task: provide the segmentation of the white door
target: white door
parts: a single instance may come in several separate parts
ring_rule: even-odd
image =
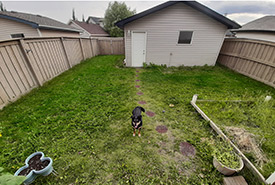
[[[133,32],[132,35],[132,66],[135,67],[142,67],[144,62],[145,62],[146,48],[146,33],[144,32]]]

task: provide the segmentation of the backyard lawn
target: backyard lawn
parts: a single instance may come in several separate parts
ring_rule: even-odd
[[[219,125],[225,130],[227,125],[243,128],[252,133],[261,146],[266,159],[258,168],[267,178],[275,169],[275,145],[274,141],[275,119],[275,89],[219,66],[166,68],[159,66],[148,66],[144,69],[122,68],[123,56],[99,56],[83,62],[20,99],[6,107],[0,113],[0,167],[13,174],[17,169],[23,166],[26,158],[35,151],[41,151],[53,159],[53,166],[58,175],[52,175],[37,178],[35,184],[51,184],[55,185],[74,184],[221,184],[223,176],[213,167],[212,160],[213,143],[212,139],[216,137],[208,123],[204,121],[190,104],[193,94],[199,94],[199,99],[218,100],[244,100],[249,102],[234,103],[216,102],[197,103],[201,108]],[[133,137],[130,119],[132,110],[138,105],[144,107],[146,111],[151,111],[155,114],[152,118],[143,113],[143,128],[141,132],[141,137]],[[246,171],[242,173],[248,182],[257,184],[252,175]],[[186,154],[183,150],[184,143],[190,143],[195,149]],[[156,131],[156,127],[161,125],[167,127],[167,133],[160,133]],[[248,157],[258,166],[257,159],[252,154],[247,153]],[[263,102],[266,95],[274,97],[268,102]],[[140,105],[138,101],[145,101],[147,104]],[[142,91],[142,95],[136,94]]]

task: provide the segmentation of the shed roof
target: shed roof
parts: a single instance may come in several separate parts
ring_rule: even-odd
[[[115,25],[122,29],[124,28],[124,25],[143,17],[158,11],[168,7],[177,3],[183,3],[203,13],[228,27],[228,29],[236,29],[241,27],[239,24],[227,18],[222,15],[203,5],[195,1],[169,1],[164,3],[147,10],[140,13],[127,18],[117,22]]]
[[[260,18],[250,22],[242,26],[242,28],[233,31],[240,32],[250,32],[255,31],[260,32],[258,31],[265,32],[275,32],[275,16],[267,16]]]
[[[103,28],[96,24],[89,23],[77,21],[72,21],[75,23],[79,26],[83,28],[85,30],[91,34],[103,34],[108,35],[108,34]]]
[[[80,32],[80,30],[76,29],[75,28],[63,23],[50,18],[39,15],[35,15],[27,13],[18,12],[10,11],[0,11],[0,18],[3,18],[16,21],[19,22],[30,25],[31,26],[34,28],[49,29],[66,31],[75,32]]]

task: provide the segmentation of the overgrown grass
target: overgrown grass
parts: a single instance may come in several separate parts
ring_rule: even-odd
[[[267,95],[275,96],[274,89],[255,81],[220,67],[168,68],[155,66],[140,70],[140,76],[141,82],[136,82],[135,69],[118,67],[118,62],[122,60],[122,56],[100,56],[86,61],[61,75],[12,104],[6,107],[0,113],[0,131],[3,135],[0,139],[0,165],[12,173],[22,166],[27,156],[36,151],[42,151],[54,160],[54,169],[58,172],[58,176],[51,175],[47,177],[38,178],[35,184],[150,184],[221,184],[223,176],[215,170],[212,164],[212,146],[210,141],[214,134],[208,125],[196,112],[190,104],[193,94],[199,94],[199,98],[206,99],[241,99],[250,100]],[[144,100],[148,103],[143,106],[146,110],[154,111],[156,116],[151,118],[144,115],[144,127],[141,138],[132,136],[132,129],[130,125],[130,118],[131,112],[139,100]],[[196,149],[196,156],[192,158],[184,157],[180,152],[179,144],[185,141],[191,143]],[[157,125],[167,125],[168,133],[160,134],[154,130]],[[144,95],[140,96],[136,95],[135,84],[139,84]],[[174,108],[170,108],[169,104],[175,104]],[[268,116],[270,112],[262,113]],[[270,128],[274,129],[274,122]]]

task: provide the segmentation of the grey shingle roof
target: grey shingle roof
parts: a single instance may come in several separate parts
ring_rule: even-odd
[[[84,29],[91,34],[95,34],[104,35],[108,36],[109,35],[103,28],[96,24],[89,23],[77,21],[72,21],[76,24]]]
[[[122,29],[125,27],[123,26],[131,22],[148,15],[161,10],[167,7],[174,5],[178,3],[184,3],[184,4],[193,8],[203,13],[208,16],[225,25],[229,28],[227,29],[236,29],[241,27],[239,24],[225,17],[211,9],[207,7],[196,1],[187,1],[180,0],[176,1],[169,1],[142,12],[127,18],[119,21],[115,23],[115,25]]]
[[[66,31],[80,32],[81,31],[73,27],[63,23],[50,18],[39,15],[36,15],[25,13],[11,11],[0,11],[0,18],[5,18],[7,19],[16,21],[27,24],[35,28],[48,29],[52,29]]]
[[[271,32],[275,32],[275,16],[267,16],[260,18],[250,22],[242,26],[243,27],[237,30],[233,30],[237,32],[239,31],[241,32],[252,31],[262,31]]]
[[[103,18],[91,16],[89,16],[87,20],[88,22],[91,18],[96,24],[99,24],[99,22],[103,21]]]

